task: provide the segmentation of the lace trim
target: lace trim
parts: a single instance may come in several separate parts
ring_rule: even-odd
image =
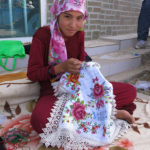
[[[114,135],[115,138],[113,139],[111,144],[112,144],[116,141],[114,140],[117,140],[127,133],[127,131],[130,127],[131,129],[131,125],[127,122],[123,120],[117,119],[116,116],[117,111],[116,106],[116,102],[115,97],[117,96],[113,95],[112,104],[112,108],[111,119],[115,122],[116,126],[117,127],[121,127],[121,128],[118,135]]]
[[[116,126],[121,126],[120,130],[120,134],[116,136],[116,134],[113,135],[115,138],[107,143],[101,143],[100,145],[99,141],[95,141],[87,138],[85,137],[83,138],[82,136],[78,135],[74,132],[65,128],[60,128],[55,132],[54,132],[45,139],[44,141],[42,140],[43,144],[44,142],[47,148],[50,144],[53,147],[57,146],[59,148],[63,147],[64,149],[65,150],[86,150],[91,149],[95,147],[101,146],[105,146],[109,144],[115,144],[112,142],[117,139],[124,135],[125,132],[126,134],[126,128],[127,130],[128,126],[125,121],[124,125],[120,120],[118,122],[117,120]]]
[[[95,147],[100,146],[108,145],[109,144],[113,144],[114,141],[119,138],[127,132],[127,130],[130,126],[126,121],[120,120],[115,117],[117,110],[115,107],[116,107],[115,95],[113,95],[112,102],[111,118],[114,122],[116,128],[115,128],[114,132],[108,140],[104,143],[102,140],[102,142],[94,140],[91,140],[91,138],[85,137],[78,134],[77,134],[69,128],[60,127],[59,124],[60,119],[62,115],[67,100],[71,98],[71,96],[63,87],[62,89],[60,84],[58,87],[58,82],[54,82],[53,85],[55,95],[58,99],[53,108],[49,118],[48,119],[49,122],[46,124],[46,128],[43,129],[43,133],[41,135],[40,133],[41,141],[41,142],[45,144],[46,148],[47,147],[51,145],[53,147],[57,146],[58,148],[63,147],[64,149],[65,150],[84,150]]]
[[[114,138],[109,144],[113,145],[115,141],[122,137],[122,136],[126,134],[128,129],[131,128],[131,125],[127,122],[123,120],[117,119],[115,115],[116,115],[117,111],[116,106],[116,102],[115,97],[117,96],[113,95],[112,104],[112,109],[111,118],[114,122],[115,123],[117,128],[116,127],[116,131],[117,129],[118,131],[120,126],[120,131],[119,132],[113,132],[116,133],[116,134],[116,136],[114,133]],[[117,133],[119,133],[118,135]]]
[[[71,149],[78,150],[87,150],[90,148],[99,146],[103,146],[109,144],[113,144],[113,142],[125,134],[130,126],[127,122],[122,120],[116,119],[115,114],[116,114],[116,110],[115,105],[116,107],[115,99],[113,99],[112,104],[112,118],[115,124],[116,128],[112,138],[110,139],[109,139],[108,143],[101,143],[98,141],[92,141],[86,137],[83,137],[70,130],[70,129],[58,127],[61,116],[66,102],[69,97],[70,99],[70,94],[67,94],[65,93],[58,97],[58,99],[53,108],[49,118],[48,119],[49,122],[46,124],[46,128],[42,129],[44,133],[40,134],[41,140],[41,142],[45,144],[46,148],[47,147],[51,145],[53,147],[57,146],[58,148],[63,147],[64,149],[65,150],[73,150]]]
[[[39,135],[43,137],[43,138],[47,136],[53,132],[56,131],[57,127],[58,128],[59,121],[61,117],[63,110],[67,100],[67,96],[68,98],[67,94],[64,93],[61,97],[60,96],[54,105],[51,114],[50,112],[50,117],[48,119],[49,122],[46,124],[46,128],[44,128],[42,129],[44,133],[43,133]]]

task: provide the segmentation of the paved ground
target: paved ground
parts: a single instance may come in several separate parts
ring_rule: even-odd
[[[144,93],[142,94],[149,95],[150,97],[150,71],[148,70],[144,70],[144,71],[134,76],[128,80],[125,81],[128,83],[130,83],[136,86],[137,86],[137,91],[140,93]]]
[[[138,86],[141,81],[148,82],[143,84],[149,85],[150,79],[150,53],[146,53],[146,54],[142,56],[142,65],[137,68],[133,69],[117,74],[113,76],[108,76],[107,79],[111,81],[114,80],[112,81],[117,81],[126,82],[131,84],[134,85],[138,84]],[[147,99],[145,100],[150,100],[150,88],[147,88],[146,90],[138,88],[137,87],[138,97],[140,98]],[[150,40],[146,49],[134,50],[135,52],[140,54],[144,52],[145,51],[149,51],[150,49]]]
[[[143,95],[147,95],[147,97],[149,97],[148,99],[150,100],[150,53],[146,53],[146,54],[142,56],[142,65],[146,67],[140,72],[136,74],[130,78],[126,80],[125,81],[134,85],[135,85],[139,86],[137,87],[137,91],[138,93],[142,93]],[[150,40],[148,40],[148,44],[146,48],[148,50],[150,50]],[[146,49],[142,49],[140,50],[139,51],[139,52],[143,51]]]

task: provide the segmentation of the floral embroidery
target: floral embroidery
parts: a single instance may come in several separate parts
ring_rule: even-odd
[[[101,85],[97,82],[99,81],[97,77],[93,79],[92,80],[94,84],[94,87],[92,88],[91,89],[92,92],[89,96],[93,98],[94,99],[101,100],[101,97],[103,97],[105,93],[104,92],[104,83],[101,84]],[[98,102],[98,107],[100,103],[101,102]]]
[[[79,78],[84,78],[84,77],[83,73],[82,76],[80,73],[72,74],[66,73],[66,75],[62,77],[64,83],[62,84],[66,84],[67,88],[70,87],[70,90],[74,91],[74,93],[78,93],[79,89],[80,90],[79,86],[82,84],[79,82]]]
[[[79,84],[78,78],[79,80],[80,74],[78,73],[75,74],[72,74],[68,75],[68,80],[69,82],[73,82],[75,84]]]
[[[88,63],[83,62],[84,65],[81,66],[80,69],[81,70],[85,69],[86,70],[91,67],[90,66]]]
[[[111,106],[114,104],[113,93],[112,85],[103,77],[99,71],[99,65],[91,62],[86,64],[84,62],[81,67],[80,73],[74,75],[67,73],[63,74],[58,84],[58,88],[54,86],[56,93],[55,93],[58,97],[59,103],[65,102],[63,106],[62,113],[58,112],[60,116],[60,120],[55,124],[51,124],[51,117],[50,120],[46,125],[46,129],[42,130],[45,132],[41,136],[44,143],[48,145],[53,145],[60,146],[63,140],[64,145],[63,145],[66,150],[69,146],[69,149],[74,149],[75,146],[77,150],[81,148],[87,149],[87,145],[95,146],[98,145],[103,145],[105,142],[108,143],[115,139],[120,130],[114,130],[119,127],[114,123],[112,111],[114,107]],[[51,133],[49,131],[53,126],[57,126],[56,127],[53,133],[53,138],[50,137]],[[56,116],[56,114],[59,104],[54,109],[52,116]],[[125,131],[124,125],[121,129],[121,131]],[[58,139],[55,143],[55,138]]]
[[[104,101],[103,100],[99,100],[98,102],[97,100],[96,107],[98,108],[99,110],[99,108],[104,106]]]
[[[103,126],[103,134],[104,138],[106,134],[106,128],[107,127]]]
[[[93,78],[93,83],[95,83],[95,81],[99,81],[98,80],[97,76],[94,80]]]
[[[76,124],[78,125],[78,129],[77,127],[76,132],[79,134],[83,132],[88,133],[95,134],[97,133],[99,128],[103,125],[104,122],[102,122],[108,118],[107,113],[105,109],[104,105],[108,103],[112,97],[110,97],[109,92],[110,90],[111,92],[111,88],[107,87],[105,82],[104,80],[101,84],[99,81],[101,79],[97,76],[91,80],[93,84],[93,87],[88,89],[91,89],[91,93],[90,93],[89,97],[91,97],[89,101],[85,101],[84,99],[81,99],[81,92],[80,94],[81,83],[80,83],[84,78],[84,73],[80,73],[82,72],[74,74],[69,74],[69,73],[62,77],[63,79],[61,83],[67,85],[65,86],[73,91],[75,91],[71,94],[71,98],[67,101],[71,101],[70,105],[66,106],[65,105],[64,112],[62,119],[62,123],[71,123]],[[85,64],[81,66],[81,71],[82,69],[86,70],[90,69],[91,66],[87,63],[85,63]],[[102,136],[106,137],[104,136],[109,133],[106,132],[107,127],[103,126],[102,128],[103,132]],[[102,109],[98,112],[95,112],[96,109]],[[88,119],[90,119],[90,121],[86,122],[84,121]],[[95,120],[101,120],[100,123],[99,123]],[[88,108],[91,108],[91,110],[89,113]],[[94,66],[96,64],[93,64],[93,68]],[[98,67],[97,64],[96,67]]]
[[[103,96],[104,96],[104,90],[103,85],[99,85],[97,82],[94,86],[93,91],[94,98],[97,99]]]
[[[96,123],[96,121],[93,125],[92,122],[93,121],[89,122],[81,122],[79,125],[79,127],[77,131],[76,132],[80,134],[82,132],[78,132],[82,129],[82,131],[86,133],[91,132],[92,134],[96,134],[98,129],[102,126],[101,125]]]
[[[84,119],[85,115],[86,115],[85,106],[81,104],[78,102],[76,103],[74,103],[73,106],[72,113],[76,120],[79,120]]]
[[[94,124],[94,126],[92,126],[92,133],[95,134],[97,133],[97,129],[100,128],[100,125]]]
[[[71,95],[71,99],[68,101],[72,101],[73,104],[68,106],[69,107],[65,107],[64,110],[65,113],[64,113],[62,122],[67,122],[67,123],[71,122],[75,123],[76,121],[78,122],[83,119],[87,118],[89,114],[88,113],[87,114],[85,110],[87,107],[86,103],[85,105],[83,100],[79,100],[81,99],[77,96],[78,94],[77,92],[77,95]]]
[[[71,100],[69,101],[72,101],[73,105],[69,105],[69,107],[65,107],[64,110],[65,113],[64,114],[62,118],[62,124],[63,122],[70,123],[78,123],[78,130],[75,131],[79,134],[81,133],[81,130],[86,133],[91,132],[92,134],[96,134],[98,129],[101,125],[96,122],[91,121],[87,122],[82,121],[85,120],[89,118],[91,119],[96,117],[94,113],[95,112],[91,113],[86,112],[86,110],[88,106],[87,104],[84,104],[84,100],[81,100],[79,97],[79,93],[76,94],[78,95],[73,95],[71,96]]]
[[[88,107],[95,108],[96,101],[94,100],[90,100],[92,101],[88,101]]]
[[[91,100],[91,101],[88,106],[90,106],[94,105],[94,103],[96,104],[96,108],[98,108],[98,109],[104,106],[104,104],[106,104],[111,103],[112,105],[112,101],[113,97],[111,95],[110,97],[110,92],[112,91],[111,87],[106,87],[105,85],[106,83],[104,82],[100,84],[99,85],[99,81],[97,77],[93,79],[92,80],[94,84],[94,86],[95,87],[91,88],[91,94],[88,96],[92,98],[92,99],[96,99],[98,101],[96,102],[95,102]]]

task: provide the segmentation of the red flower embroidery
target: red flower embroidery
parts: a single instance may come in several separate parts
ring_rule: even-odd
[[[85,106],[81,104],[78,102],[76,103],[74,103],[73,106],[72,112],[73,116],[77,119],[75,120],[80,120],[84,118],[86,114],[85,110]]]
[[[82,129],[84,130],[85,133],[87,130],[87,128]]]
[[[105,103],[101,100],[97,102],[96,107],[99,108],[103,106],[104,104]]]
[[[106,134],[106,128],[107,127],[103,126],[103,134],[104,138]]]
[[[104,90],[103,86],[98,84],[99,83],[96,83],[93,90],[93,94],[96,99],[102,96],[104,96]]]
[[[81,127],[85,127],[84,123],[83,125],[82,123]]]

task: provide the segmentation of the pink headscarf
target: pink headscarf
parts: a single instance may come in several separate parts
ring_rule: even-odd
[[[83,19],[87,20],[86,2],[86,0],[55,0],[51,8],[51,12],[53,16],[53,18],[51,22],[50,23],[50,28],[51,36],[49,52],[49,65],[57,64],[65,61],[66,59],[67,61],[67,53],[64,38],[63,38],[61,33],[59,27],[57,20],[57,18],[62,12],[69,11],[78,11],[82,13],[86,17]]]

